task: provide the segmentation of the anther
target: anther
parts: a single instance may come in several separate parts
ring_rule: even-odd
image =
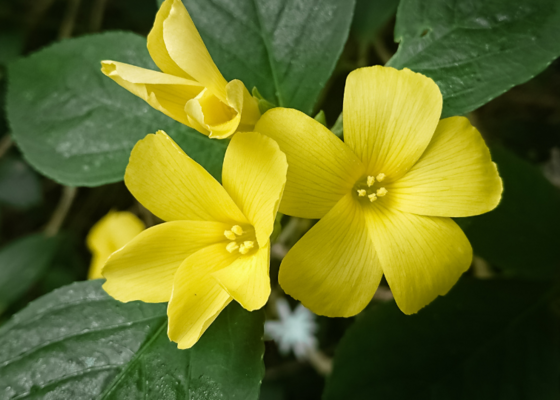
[[[254,247],[254,242],[252,241],[244,241],[243,246],[244,244],[245,248],[250,249]]]
[[[367,186],[370,187],[375,183],[375,177],[373,176],[368,176],[367,179]]]
[[[379,173],[381,174],[378,174],[376,178],[378,182],[380,182],[384,180],[386,176],[384,173]]]
[[[362,189],[358,189],[357,192],[359,197],[363,197],[366,196],[366,190]]]
[[[226,246],[226,250],[230,253],[232,253],[239,248],[239,245],[235,242],[231,242]]]
[[[381,188],[377,190],[377,195],[378,197],[382,197],[386,195],[389,192],[383,187],[381,187]]]
[[[373,202],[377,200],[377,197],[375,193],[371,193],[373,194],[368,195],[368,197],[371,203],[372,202]]]
[[[232,227],[231,231],[237,235],[239,236],[243,234],[243,229],[238,225],[236,225]]]
[[[239,252],[244,255],[248,253],[250,249],[251,248],[246,247],[245,244],[241,244],[241,246],[239,248]]]
[[[235,233],[229,230],[226,230],[224,233],[225,237],[230,240],[235,240],[236,238],[236,237]]]

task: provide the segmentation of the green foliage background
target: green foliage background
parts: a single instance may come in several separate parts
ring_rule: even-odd
[[[215,61],[227,79],[241,79],[250,90],[256,86],[264,98],[275,105],[296,108],[314,116],[322,109],[327,125],[343,138],[342,97],[346,75],[355,68],[378,64],[415,70],[435,79],[444,96],[443,116],[466,115],[485,137],[504,182],[504,199],[495,211],[478,217],[456,219],[471,241],[476,256],[472,267],[451,292],[413,316],[404,316],[392,301],[377,295],[365,311],[353,319],[318,319],[321,352],[333,360],[332,373],[325,375],[310,364],[280,355],[274,342],[263,341],[263,320],[274,315],[273,308],[251,313],[232,303],[191,351],[179,351],[166,337],[165,305],[118,303],[103,293],[99,281],[84,282],[90,258],[84,242],[89,228],[111,209],[134,211],[150,226],[157,220],[133,199],[121,182],[132,146],[147,134],[163,128],[186,152],[219,179],[226,142],[209,139],[159,113],[100,74],[100,60],[111,59],[155,69],[144,44],[159,4],[154,0],[2,0],[0,8],[0,399],[326,399],[560,399],[559,285],[560,249],[560,67],[560,3],[556,0],[316,0],[183,0]],[[278,291],[276,278],[280,257],[275,257],[271,266],[272,285]]]

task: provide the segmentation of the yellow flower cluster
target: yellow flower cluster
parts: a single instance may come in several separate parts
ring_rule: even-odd
[[[165,222],[143,231],[110,257],[103,269],[104,289],[120,301],[168,302],[169,336],[181,348],[191,348],[219,314],[233,299],[249,311],[263,307],[270,293],[269,271],[270,239],[277,210],[287,215],[320,220],[288,253],[280,266],[279,279],[282,289],[316,313],[332,317],[350,317],[362,311],[371,300],[384,274],[400,309],[407,314],[414,313],[448,291],[471,265],[472,249],[466,236],[451,218],[482,214],[495,208],[501,199],[502,183],[483,138],[465,117],[440,118],[443,104],[440,90],[432,80],[413,71],[374,66],[353,71],[347,79],[343,107],[344,142],[311,117],[293,109],[273,108],[261,116],[255,101],[240,81],[226,82],[213,62],[181,0],[164,1],[148,39],[148,50],[162,72],[150,71],[113,61],[103,61],[103,73],[169,116],[213,138],[232,137],[224,159],[222,186],[163,132],[149,135],[134,146],[125,175],[125,184],[140,203]]]

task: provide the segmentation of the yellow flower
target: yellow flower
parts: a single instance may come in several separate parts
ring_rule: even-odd
[[[101,269],[111,254],[121,248],[146,228],[143,222],[130,212],[121,212],[111,211],[95,224],[90,231],[86,239],[88,247],[92,253],[92,260],[88,274],[88,279],[97,279],[102,278]]]
[[[132,152],[125,176],[125,182],[129,190],[147,209],[166,222],[144,231],[122,249],[111,256],[103,270],[103,275],[107,280],[103,287],[113,297],[121,301],[168,302],[169,338],[178,343],[178,348],[191,348],[222,310],[234,299],[248,310],[257,310],[265,304],[270,293],[269,270],[270,236],[273,230],[274,220],[286,180],[287,165],[286,158],[272,139],[254,132],[236,134],[227,148],[223,166],[223,187],[198,164],[190,158],[164,133],[160,131],[138,142]]]
[[[152,58],[162,72],[153,71],[114,61],[102,61],[102,72],[127,90],[146,101],[153,107],[174,119],[212,138],[224,139],[239,131],[252,131],[254,126],[260,115],[257,101],[250,94],[242,82],[238,80],[226,81],[214,63],[203,42],[191,18],[181,0],[166,0],[161,6],[156,16],[155,23],[148,37],[147,47]]]
[[[496,207],[501,198],[502,183],[484,140],[465,117],[452,117],[439,121],[442,108],[442,96],[437,86],[431,79],[411,71],[377,66],[355,70],[347,78],[343,114],[345,143],[316,121],[298,111],[278,108],[265,112],[255,129],[273,138],[287,156],[289,169],[280,212],[294,216],[321,220],[288,252],[280,267],[279,280],[284,290],[316,313],[329,316],[351,316],[357,314],[369,303],[384,273],[400,309],[407,314],[415,313],[440,295],[446,294],[472,262],[472,247],[463,232],[450,217],[462,217],[482,214]]]

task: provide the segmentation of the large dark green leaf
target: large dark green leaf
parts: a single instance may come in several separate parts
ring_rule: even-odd
[[[56,252],[59,242],[57,238],[49,238],[41,234],[35,234],[15,241],[0,249],[0,314],[6,306],[10,304],[29,289],[45,271],[50,264]]]
[[[504,149],[497,147],[492,149],[492,154],[504,183],[504,191],[502,201],[495,210],[480,216],[456,220],[464,230],[473,246],[474,252],[501,269],[507,274],[527,278],[549,278],[558,274],[560,263],[560,247],[558,243],[560,236],[560,197],[558,192],[544,177],[540,170]]]
[[[398,51],[388,64],[399,69],[405,67],[429,76],[437,82],[444,96],[443,116],[460,115],[475,109],[516,85],[531,79],[560,55],[560,3],[556,0],[477,0],[465,1],[433,0],[401,0],[397,14],[397,24],[395,30],[395,40],[400,43]]]
[[[41,202],[42,196],[40,181],[36,173],[23,161],[19,157],[5,156],[0,161],[0,203],[6,204],[17,208],[24,209],[31,207]]]
[[[343,399],[424,400],[463,400],[528,399],[551,400],[560,398],[560,331],[546,308],[551,295],[547,287],[519,282],[501,281],[476,281],[464,279],[446,297],[440,298],[416,315],[406,316],[392,303],[370,309],[363,314],[349,330],[338,346],[335,356],[333,373],[327,384],[325,400]]]
[[[354,18],[352,24],[352,31],[361,41],[369,41],[373,40],[383,26],[395,14],[400,0],[357,0],[355,9]]]
[[[262,362],[264,347],[262,341],[263,312],[248,313],[235,303],[226,308],[194,347],[189,350],[179,350],[167,338],[166,305],[135,302],[124,304],[110,298],[101,288],[100,280],[73,284],[44,296],[13,317],[0,331],[0,399],[113,399],[118,400],[135,399],[257,399],[264,368]]]
[[[311,1],[291,0],[269,1],[247,0],[215,0],[209,1],[183,0],[216,64],[228,80],[236,78],[242,80],[249,89],[257,87],[264,97],[281,106],[295,108],[310,114],[321,91],[330,76],[341,53],[349,32],[355,0],[331,0]]]
[[[100,72],[100,60],[111,59],[155,69],[146,48],[146,39],[133,33],[113,32],[63,41],[17,61],[9,66],[9,81],[7,99],[7,114],[13,136],[25,157],[36,169],[53,179],[67,185],[76,186],[94,186],[122,180],[131,149],[137,141],[159,129],[165,130],[178,141],[189,155],[219,177],[226,143],[210,139],[174,121],[126,91]]]

